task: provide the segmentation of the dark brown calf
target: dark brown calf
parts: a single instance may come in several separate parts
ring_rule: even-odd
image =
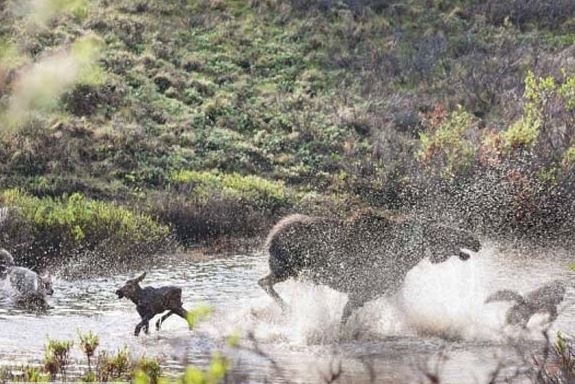
[[[116,291],[118,298],[126,297],[136,304],[136,309],[141,317],[141,321],[137,325],[134,332],[135,336],[138,336],[142,326],[146,335],[149,331],[149,321],[156,315],[169,311],[156,322],[156,328],[160,331],[161,324],[170,316],[175,314],[187,320],[187,311],[182,307],[181,292],[181,288],[174,286],[166,286],[157,288],[151,287],[140,287],[139,283],[144,279],[147,273],[145,273],[134,279],[128,280],[124,286]]]

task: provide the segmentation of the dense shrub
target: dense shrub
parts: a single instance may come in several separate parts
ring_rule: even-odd
[[[285,186],[283,182],[276,182],[267,180],[260,177],[251,175],[243,176],[236,173],[230,174],[215,172],[209,172],[187,171],[176,171],[172,174],[171,178],[173,185],[180,193],[184,193],[187,197],[200,201],[205,201],[218,196],[224,198],[236,200],[261,211],[275,212],[283,208],[289,207],[294,201],[294,194]]]
[[[35,267],[64,261],[75,255],[88,255],[99,258],[97,264],[101,267],[115,263],[119,264],[137,260],[144,260],[155,253],[167,250],[170,244],[170,231],[168,227],[157,223],[148,215],[134,212],[112,203],[88,199],[78,193],[63,198],[38,198],[17,190],[4,190],[0,196],[0,204],[11,208],[14,218],[4,222],[4,233],[14,233],[16,228],[23,228],[27,237],[5,238],[6,247],[13,250],[18,263]]]
[[[559,28],[563,22],[573,15],[575,11],[575,3],[570,0],[513,0],[507,1],[489,0],[478,6],[479,8],[484,10],[485,14],[490,22],[498,24],[504,23],[507,20],[522,27],[533,25],[553,29]]]
[[[173,227],[178,240],[187,245],[222,237],[232,238],[260,236],[277,218],[288,210],[296,202],[296,195],[281,182],[274,182],[255,176],[242,176],[238,174],[229,174],[214,172],[179,171],[172,174],[172,191],[169,195],[154,202],[154,209],[160,218]]]
[[[460,221],[466,225],[497,235],[508,234],[521,237],[557,240],[573,230],[575,183],[572,170],[570,143],[575,142],[573,99],[573,78],[565,75],[559,79],[551,77],[539,77],[530,72],[526,75],[523,99],[523,113],[517,120],[501,131],[488,128],[480,129],[464,111],[457,109],[449,115],[445,110],[436,108],[426,119],[428,131],[422,133],[418,155],[423,174],[418,174],[417,169],[411,169],[412,187],[418,191],[418,207],[437,207],[432,211],[448,220]]]

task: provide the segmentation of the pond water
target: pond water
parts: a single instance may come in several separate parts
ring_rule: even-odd
[[[147,276],[142,285],[177,285],[183,288],[184,307],[191,308],[203,302],[213,309],[211,317],[192,331],[188,330],[185,321],[175,316],[168,319],[159,333],[150,326],[150,334],[133,337],[133,330],[139,319],[133,304],[126,299],[119,300],[114,293],[125,281],[144,271],[78,280],[68,280],[56,275],[54,283],[55,293],[50,299],[51,310],[44,314],[34,314],[12,308],[8,300],[3,300],[0,312],[0,364],[35,363],[42,359],[47,338],[77,340],[78,332],[93,331],[99,335],[102,349],[112,351],[127,346],[133,354],[160,357],[168,372],[190,363],[205,367],[214,351],[220,351],[234,360],[234,373],[245,376],[246,382],[303,383],[318,383],[342,366],[342,382],[364,383],[376,378],[377,383],[410,383],[422,378],[423,371],[437,371],[444,383],[484,383],[498,363],[504,363],[511,373],[517,355],[535,348],[542,340],[541,329],[545,316],[534,315],[526,332],[503,326],[507,303],[484,304],[485,297],[499,289],[508,288],[524,292],[557,278],[569,279],[573,277],[568,267],[575,257],[565,250],[516,249],[489,244],[466,262],[454,257],[444,263],[432,265],[425,260],[410,272],[399,295],[370,302],[355,314],[344,327],[338,324],[347,296],[329,289],[301,282],[286,282],[277,285],[277,289],[290,305],[289,313],[283,313],[256,283],[267,271],[267,260],[263,254],[243,255],[197,262],[171,261],[147,270]],[[551,327],[551,334],[558,330],[569,335],[575,332],[574,290],[568,287],[567,296],[560,307],[559,317]],[[225,342],[229,335],[240,336],[240,348],[230,349]],[[73,357],[79,366],[85,363],[76,347]],[[510,346],[509,338],[517,342]]]

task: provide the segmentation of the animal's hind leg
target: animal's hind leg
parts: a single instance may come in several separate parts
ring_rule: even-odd
[[[186,320],[190,329],[192,328],[192,324],[191,324],[189,319],[188,318],[188,312],[182,307],[178,307],[180,308],[175,308],[170,311],[169,315],[174,314],[175,314]],[[167,315],[164,316],[168,316],[168,313]]]
[[[258,283],[264,290],[267,294],[271,296],[274,300],[282,309],[283,312],[288,308],[285,302],[274,289],[273,286],[274,284],[287,280],[278,277],[272,273],[271,273],[266,276],[258,281]]]
[[[169,311],[169,312],[161,317],[156,323],[156,327],[157,331],[159,331],[161,327],[161,324],[169,317],[175,313],[173,311]]]
[[[354,311],[362,306],[367,300],[359,296],[354,295],[350,294],[349,297],[348,301],[345,306],[343,312],[343,314],[341,320],[341,325],[345,324]]]

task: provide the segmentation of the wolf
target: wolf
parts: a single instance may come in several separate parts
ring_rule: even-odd
[[[484,303],[489,303],[503,301],[510,301],[514,303],[506,312],[505,320],[506,324],[525,328],[532,316],[538,313],[545,312],[549,314],[548,322],[552,323],[558,316],[557,306],[564,300],[566,291],[566,285],[564,281],[558,280],[554,280],[534,290],[522,295],[515,291],[506,289],[495,292],[486,299]]]

